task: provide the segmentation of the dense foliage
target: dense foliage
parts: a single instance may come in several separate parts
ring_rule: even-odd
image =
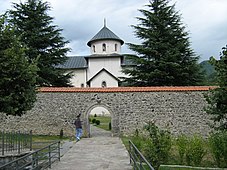
[[[212,57],[210,60],[211,62],[215,67],[215,69],[217,73],[217,77],[218,85],[219,87],[211,91],[211,93],[206,96],[209,105],[206,109],[207,113],[212,115],[212,119],[214,120],[214,125],[213,127],[218,130],[227,130],[227,47],[224,47],[222,52],[221,55],[220,60],[217,60]]]
[[[133,27],[135,30],[135,34],[137,38],[141,39],[142,43],[140,45],[134,44],[128,44],[130,49],[135,52],[139,56],[130,56],[130,59],[137,65],[132,68],[127,68],[122,71],[130,77],[124,79],[124,84],[135,86],[174,86],[193,85],[197,85],[201,82],[203,77],[198,62],[199,57],[195,55],[193,51],[190,47],[190,44],[188,34],[185,29],[180,20],[180,15],[175,10],[175,5],[169,5],[169,0],[151,0],[147,6],[149,8],[139,10],[143,15],[145,17],[137,17],[140,23]]]
[[[227,167],[227,131],[222,131],[224,132],[218,132],[211,134],[211,137],[209,139],[210,146],[213,157],[214,158],[216,163],[218,167]]]
[[[70,49],[65,47],[67,43],[61,35],[61,31],[57,26],[52,24],[54,19],[47,14],[50,9],[50,5],[46,2],[42,2],[42,0],[28,0],[24,3],[13,3],[14,9],[9,11],[11,17],[10,21],[15,27],[15,33],[21,37],[21,41],[29,48],[25,52],[31,62],[35,58],[39,57],[38,62],[38,69],[37,86],[69,86],[69,81],[70,75],[61,70],[57,69],[56,66],[65,62],[66,58],[66,54]]]
[[[146,133],[148,133],[148,136],[145,136],[138,133],[138,131],[137,131],[135,136],[132,141],[144,155],[146,158],[156,170],[158,167],[168,161],[168,160],[170,156],[170,150],[172,145],[171,136],[169,132],[170,131],[159,129],[154,123],[150,122],[145,128]]]
[[[170,153],[171,145],[172,145],[170,133],[168,131],[159,129],[154,123],[150,123],[149,125],[145,127],[149,134],[149,142],[144,146],[144,150],[147,154],[147,157],[150,162],[154,165],[155,169],[165,162],[168,161]]]
[[[202,61],[200,64],[201,67],[204,72],[204,83],[203,81],[202,85],[208,85],[212,86],[213,84],[213,86],[217,85],[216,72],[214,67],[210,62],[209,60],[204,60],[206,61]]]
[[[202,166],[203,168],[200,169],[205,169],[204,167],[214,167],[227,168],[227,132],[225,131],[213,133],[209,136],[205,138],[199,135],[186,136],[186,135],[173,136],[166,130],[162,130],[160,129],[153,123],[146,126],[145,131],[139,132],[137,130],[134,136],[130,138],[136,146],[155,169],[159,169],[160,164],[163,170],[165,165],[169,165],[167,169],[171,169],[171,165],[177,169],[174,165],[181,166],[187,169],[185,166],[189,166],[189,169],[193,169],[191,166],[198,167],[194,169],[197,169]]]
[[[204,147],[204,142],[202,137],[197,135],[194,135],[193,137],[189,139],[189,148],[186,153],[186,160],[189,166],[191,164],[195,166],[200,166],[203,158],[205,156],[206,152],[205,145]]]
[[[15,115],[20,115],[24,113],[24,111],[31,109],[36,99],[36,91],[35,87],[37,70],[35,58],[29,62],[27,57],[25,53],[26,49],[20,42],[19,37],[15,36],[13,27],[6,22],[6,16],[0,16],[0,78],[1,76],[0,83],[0,112],[4,112],[8,114]]]

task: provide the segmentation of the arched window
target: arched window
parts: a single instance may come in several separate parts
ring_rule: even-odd
[[[106,81],[102,81],[102,85],[101,83],[102,87],[107,87]]]
[[[105,42],[102,46],[103,51],[106,51],[106,45]]]
[[[93,45],[93,52],[96,52],[95,47],[95,45]]]
[[[82,89],[84,86],[83,82],[81,85]]]
[[[115,44],[115,51],[117,51],[117,44]]]

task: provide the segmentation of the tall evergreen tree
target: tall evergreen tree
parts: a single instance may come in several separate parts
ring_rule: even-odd
[[[202,78],[203,77],[200,71],[200,67],[198,63],[199,56],[195,56],[195,54],[191,48],[187,32],[185,32],[185,28],[180,21],[180,15],[175,10],[175,5],[169,5],[169,0],[150,0],[148,6],[147,4],[148,9],[144,9],[138,10],[142,13],[144,17],[137,17],[140,23],[133,27],[135,30],[135,34],[137,38],[141,39],[142,43],[140,45],[136,44],[128,44],[130,49],[135,52],[139,56],[130,56],[130,59],[137,65],[134,67],[125,69],[122,71],[130,76],[124,79],[125,82],[133,86],[175,86],[194,85],[198,85]]]
[[[212,118],[214,121],[214,128],[218,130],[227,130],[227,46],[225,47],[224,47],[222,52],[221,55],[220,60],[217,60],[212,57],[210,60],[210,61],[215,67],[217,74],[218,83],[219,87],[211,91],[211,94],[208,94],[207,97],[208,104],[209,104],[206,110],[209,115],[210,113],[213,117]]]
[[[17,36],[15,36],[14,29],[8,24],[7,24],[5,16],[0,16],[0,112],[2,112],[13,115],[20,115],[24,113],[24,111],[31,109],[36,99],[36,89],[35,87],[37,71],[36,62],[29,62],[25,54],[25,49],[19,40]]]
[[[16,33],[21,36],[21,41],[29,48],[26,53],[30,60],[38,57],[38,68],[39,68],[37,81],[37,85],[42,86],[69,86],[69,81],[70,75],[65,73],[63,70],[59,70],[54,66],[64,63],[66,59],[66,53],[70,50],[64,46],[69,42],[65,41],[61,34],[62,29],[60,29],[55,25],[53,25],[53,18],[47,14],[50,9],[50,5],[46,2],[42,2],[42,0],[28,0],[24,3],[14,3],[13,5],[14,9],[10,10],[11,21],[14,25],[16,29]]]

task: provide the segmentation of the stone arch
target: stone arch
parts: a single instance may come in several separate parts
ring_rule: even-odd
[[[113,132],[115,132],[118,126],[118,125],[115,120],[114,122],[113,120],[115,116],[114,112],[112,110],[107,104],[103,103],[94,103],[96,104],[92,104],[85,110],[85,114],[83,119],[84,123],[84,136],[87,137],[91,137],[90,124],[88,118],[89,120],[89,115],[92,110],[97,107],[102,107],[109,111],[111,118],[111,123],[112,127],[111,131],[113,135]]]

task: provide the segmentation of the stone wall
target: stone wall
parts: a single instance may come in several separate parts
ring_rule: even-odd
[[[0,125],[1,129],[12,130],[33,130],[33,134],[42,134],[59,135],[62,128],[65,135],[71,136],[74,135],[74,129],[73,122],[77,114],[82,113],[82,118],[84,126],[84,135],[89,137],[90,131],[88,121],[88,116],[91,110],[96,107],[104,107],[111,113],[112,131],[114,135],[126,134],[125,135],[134,133],[136,129],[141,129],[150,121],[155,122],[159,127],[168,129],[175,135],[182,133],[192,135],[190,134],[198,133],[205,136],[209,133],[210,129],[208,125],[210,118],[204,111],[204,107],[206,106],[206,102],[203,96],[204,91],[124,91],[85,91],[81,90],[67,91],[53,91],[40,92],[37,95],[37,101],[35,104],[33,109],[29,111],[21,117],[7,116],[4,113],[0,114]]]

